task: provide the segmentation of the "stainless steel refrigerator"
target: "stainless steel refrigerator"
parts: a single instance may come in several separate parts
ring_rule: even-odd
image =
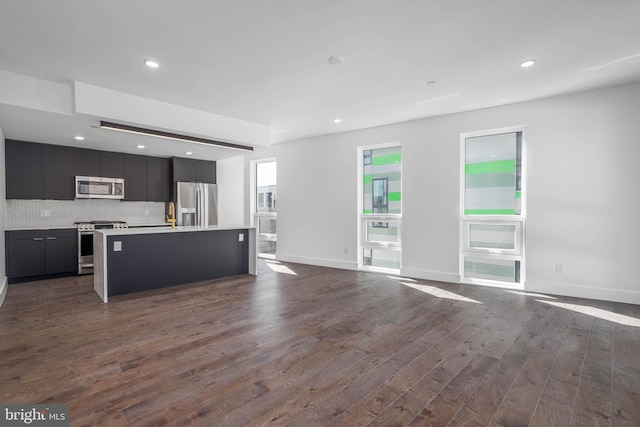
[[[196,226],[218,225],[218,211],[217,188],[217,184],[212,184],[185,182],[177,182],[176,214],[177,224],[184,226]]]

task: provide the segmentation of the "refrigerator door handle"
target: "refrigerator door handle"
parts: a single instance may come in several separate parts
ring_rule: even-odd
[[[208,196],[205,185],[204,184],[200,184],[201,198],[202,196],[201,202],[202,200],[201,208],[202,206],[201,213],[201,226],[207,226],[208,224],[208,202],[209,204]]]
[[[195,190],[195,202],[196,206],[195,207],[195,224],[193,225],[197,225],[199,226],[201,221],[200,219],[201,211],[200,213],[201,209],[200,196],[201,198],[200,189],[198,185]]]

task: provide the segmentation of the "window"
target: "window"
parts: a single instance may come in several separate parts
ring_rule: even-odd
[[[399,273],[401,266],[401,216],[402,208],[401,175],[402,165],[401,146],[397,143],[392,143],[362,148],[359,149],[359,223],[358,227],[359,241],[358,267],[361,269]]]
[[[277,180],[276,176],[277,166],[275,159],[273,159],[259,161],[253,162],[252,180],[255,196],[255,200],[252,204],[255,208],[252,215],[253,224],[256,228],[258,249],[258,256],[266,258],[275,258],[277,245]]]
[[[461,135],[461,206],[460,229],[460,274],[462,282],[523,288],[525,264],[524,247],[525,212],[523,181],[523,128],[513,128],[509,129]]]

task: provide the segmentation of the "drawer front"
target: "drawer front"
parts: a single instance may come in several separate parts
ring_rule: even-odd
[[[47,237],[69,237],[73,238],[77,237],[77,233],[78,233],[76,228],[71,228],[69,229],[58,229],[48,230],[46,236]]]
[[[45,239],[48,237],[77,237],[77,229],[73,228],[68,229],[60,229],[38,230],[28,230],[6,231],[7,240],[20,240]]]

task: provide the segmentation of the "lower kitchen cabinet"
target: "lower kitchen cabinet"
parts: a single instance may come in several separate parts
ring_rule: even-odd
[[[77,272],[78,266],[78,250],[77,229],[36,230],[6,231],[6,255],[7,275],[9,279],[65,273]]]
[[[45,258],[46,274],[54,274],[72,272],[77,272],[78,268],[78,245],[77,230],[74,229],[72,238],[68,236],[62,237],[55,236],[46,238],[45,243]]]
[[[9,279],[23,277],[43,275],[46,274],[45,257],[45,243],[43,237],[37,237],[25,239],[11,239],[12,232],[7,232],[7,275]]]

